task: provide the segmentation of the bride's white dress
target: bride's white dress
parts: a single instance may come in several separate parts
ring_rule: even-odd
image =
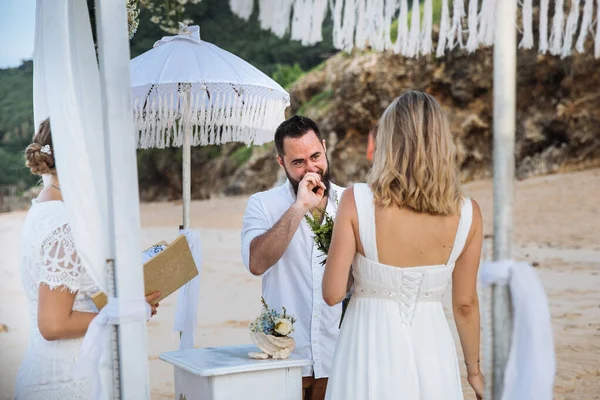
[[[399,268],[379,263],[375,233],[375,212],[372,192],[366,184],[355,184],[354,189],[355,201],[358,214],[360,238],[366,257],[357,253],[353,263],[354,291],[341,328],[327,389],[326,400],[384,400],[388,399],[411,400],[463,400],[463,395],[455,345],[441,302],[444,293],[451,278],[455,263],[464,248],[472,220],[472,204],[468,198],[463,201],[459,225],[449,260],[445,265],[439,265]]]
[[[38,311],[38,287],[43,282],[53,289],[63,286],[76,293],[73,311],[97,312],[97,309],[89,296],[97,291],[93,281],[86,271],[78,257],[63,202],[53,201],[38,203],[34,201],[25,221],[20,247],[20,259],[21,277],[28,302],[30,334],[30,344],[17,377],[15,396],[17,400],[90,399],[91,383],[87,380],[72,380],[72,374],[74,365],[83,339],[47,341],[40,334],[37,321]]]

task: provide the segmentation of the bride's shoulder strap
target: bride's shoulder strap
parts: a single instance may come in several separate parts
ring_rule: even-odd
[[[374,196],[369,186],[365,183],[359,183],[353,185],[354,195],[358,218],[360,240],[364,250],[366,258],[378,262],[378,256],[375,233],[375,217]]]
[[[449,259],[448,264],[452,264],[456,262],[463,250],[469,234],[472,222],[472,202],[470,198],[466,197],[462,200],[460,215],[460,218],[456,234],[452,251]]]

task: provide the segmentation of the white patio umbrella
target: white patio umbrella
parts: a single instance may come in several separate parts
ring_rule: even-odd
[[[190,224],[189,208],[191,193],[190,168],[190,146],[242,142],[248,145],[265,143],[271,141],[276,127],[284,120],[285,110],[290,104],[289,95],[280,85],[253,66],[236,56],[210,43],[201,40],[199,27],[181,25],[180,34],[163,38],[154,44],[154,48],[133,59],[130,63],[134,110],[136,123],[138,148],[162,148],[170,146],[183,146],[183,226],[187,229]]]

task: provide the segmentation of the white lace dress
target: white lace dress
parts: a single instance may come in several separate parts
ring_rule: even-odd
[[[97,290],[91,278],[86,272],[79,259],[76,252],[64,205],[61,201],[52,201],[38,203],[34,201],[25,221],[20,247],[20,265],[22,281],[28,301],[30,328],[30,345],[21,366],[17,379],[15,391],[15,399],[20,400],[89,399],[91,384],[86,380],[72,380],[73,365],[77,360],[82,339],[47,341],[40,334],[37,321],[38,307],[38,291],[40,283],[44,283],[53,289],[63,285],[73,292],[78,292],[72,310],[86,312],[97,312],[97,309],[89,296]]]
[[[327,388],[326,400],[463,400],[459,369],[454,341],[445,316],[441,300],[451,278],[455,263],[465,245],[472,219],[472,202],[467,199],[463,202],[459,224],[452,251],[447,264],[439,265],[399,268],[379,263],[375,233],[375,218],[372,192],[366,184],[356,184],[354,190],[359,223],[359,233],[366,257],[357,253],[353,263],[354,291],[342,325]]]

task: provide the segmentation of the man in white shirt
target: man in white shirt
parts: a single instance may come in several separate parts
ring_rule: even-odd
[[[334,216],[337,208],[337,202],[344,189],[331,183],[325,143],[316,124],[308,118],[295,116],[281,123],[275,134],[275,143],[278,154],[277,159],[288,178],[284,185],[265,192],[256,193],[250,197],[243,219],[242,242],[242,256],[245,265],[252,274],[262,277],[262,293],[270,308],[279,309],[285,306],[289,315],[296,317],[293,336],[296,342],[296,352],[313,360],[313,366],[303,369],[304,400],[320,400],[324,398],[330,367],[338,337],[341,305],[330,307],[324,302],[321,289],[324,267],[321,263],[325,257],[316,247],[312,233],[304,218],[306,214],[322,220],[325,209],[329,215]]]

